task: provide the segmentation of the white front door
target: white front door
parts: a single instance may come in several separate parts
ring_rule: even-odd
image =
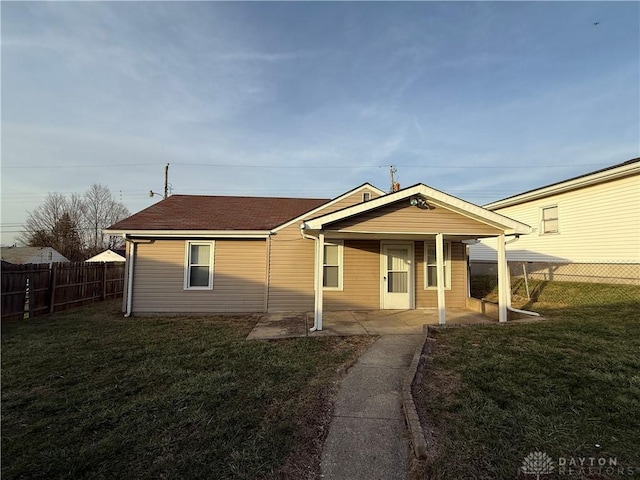
[[[412,275],[413,253],[413,246],[410,244],[382,244],[381,264],[382,286],[382,309],[408,309],[412,308],[412,298],[413,280]]]

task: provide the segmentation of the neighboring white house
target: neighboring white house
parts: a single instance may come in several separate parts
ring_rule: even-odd
[[[12,264],[38,264],[62,262],[69,262],[69,260],[57,251],[51,247],[19,247],[14,246],[10,247],[2,247],[0,251],[2,260]]]
[[[124,250],[115,251],[108,249],[86,260],[85,262],[125,262],[126,260],[124,254]]]
[[[507,245],[507,261],[530,262],[632,264],[640,264],[640,157],[610,167],[533,190],[485,205],[484,208],[529,225],[533,228],[533,233],[523,236]],[[497,256],[495,243],[488,239],[470,247],[470,262],[496,262]]]

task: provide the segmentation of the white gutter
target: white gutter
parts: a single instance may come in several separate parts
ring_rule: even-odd
[[[499,209],[554,195],[620,178],[623,178],[635,174],[640,173],[640,162],[634,162],[621,165],[617,167],[606,169],[597,173],[588,174],[572,179],[567,180],[526,192],[504,199],[500,200],[484,205],[484,209],[493,210]]]
[[[505,245],[507,245],[515,242],[519,240],[520,236],[520,234],[515,234],[514,238],[510,239],[505,241]]]
[[[199,238],[203,237],[252,238],[265,238],[270,236],[271,232],[267,230],[125,230],[103,230],[103,234],[108,235],[125,235],[129,237],[162,238],[171,238],[175,237],[188,238],[194,237]]]

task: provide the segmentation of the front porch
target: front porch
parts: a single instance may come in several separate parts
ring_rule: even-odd
[[[293,312],[264,314],[247,337],[248,340],[272,339],[299,337],[367,335],[391,335],[424,334],[424,325],[437,325],[439,321],[438,309],[416,309],[412,310],[396,310],[332,311],[324,312],[322,330],[313,332],[308,331],[314,324],[314,312]],[[478,313],[461,309],[446,309],[447,325],[497,324],[497,321]]]
[[[495,237],[497,242],[499,299],[497,314],[500,322],[506,322],[510,305],[508,274],[506,259],[506,236],[518,237],[531,231],[530,227],[433,189],[422,184],[304,221],[300,226],[302,238],[315,241],[313,333],[328,328],[327,320],[333,311],[365,310],[377,308],[381,310],[432,308],[440,326],[457,319],[447,317],[450,309],[464,308],[469,294],[466,245],[482,238]]]

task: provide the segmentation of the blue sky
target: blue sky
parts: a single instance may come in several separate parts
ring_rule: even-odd
[[[625,2],[217,3],[207,2],[2,2],[2,243],[10,243],[28,211],[36,207],[49,192],[81,193],[97,182],[108,185],[133,213],[159,200],[147,197],[148,190],[162,191],[164,163],[170,163],[172,193],[225,195],[333,197],[366,181],[388,190],[388,165],[396,165],[402,187],[421,182],[478,204],[484,203],[640,156],[640,2]]]

